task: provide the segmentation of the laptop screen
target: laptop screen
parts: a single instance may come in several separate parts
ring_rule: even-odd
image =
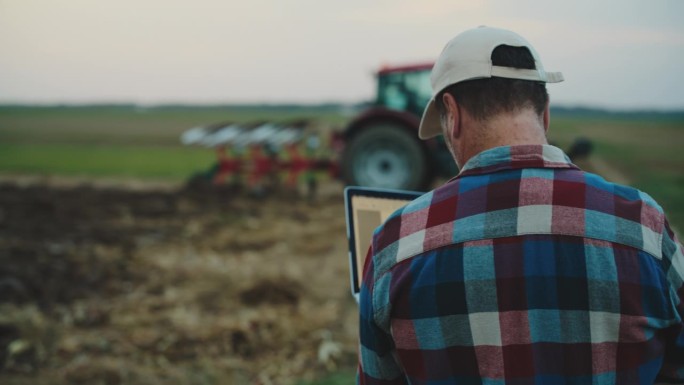
[[[347,234],[349,241],[349,252],[352,295],[358,298],[366,255],[371,244],[374,230],[379,226],[394,212],[422,194],[417,192],[402,190],[393,190],[358,187],[350,186],[345,189],[345,205],[347,217]]]

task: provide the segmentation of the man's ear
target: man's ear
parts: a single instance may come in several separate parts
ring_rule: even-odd
[[[447,92],[445,92],[442,97],[442,101],[446,111],[446,134],[450,136],[449,140],[455,139],[459,137],[461,132],[461,121],[460,110],[458,104],[453,96]]]
[[[547,101],[544,109],[543,116],[543,125],[545,135],[548,131],[550,122],[550,104],[548,100]]]

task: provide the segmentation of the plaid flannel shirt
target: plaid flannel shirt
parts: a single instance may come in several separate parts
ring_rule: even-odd
[[[684,335],[682,331],[684,258],[681,247],[667,223],[661,208],[651,197],[635,189],[607,182],[598,176],[579,170],[557,147],[537,145],[492,148],[472,158],[457,177],[400,209],[376,230],[366,263],[360,298],[360,359],[358,381],[362,384],[653,384],[656,380],[677,381],[683,379]]]

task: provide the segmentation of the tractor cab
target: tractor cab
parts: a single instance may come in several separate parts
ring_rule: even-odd
[[[421,116],[424,108],[427,104],[431,97],[430,74],[432,67],[432,63],[398,67],[386,67],[380,70],[377,74],[377,93],[376,104],[390,109],[409,112],[417,116]]]

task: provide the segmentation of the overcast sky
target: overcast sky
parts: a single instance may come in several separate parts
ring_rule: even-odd
[[[373,72],[384,64],[403,64],[435,60],[445,43],[459,32],[482,24],[514,30],[528,39],[539,52],[547,70],[563,72],[566,82],[548,85],[553,104],[604,107],[619,109],[639,108],[684,109],[684,0],[582,0],[570,1],[494,0],[490,1],[458,0],[237,0],[0,0],[0,103],[17,102],[48,103],[129,102],[152,104],[171,102],[209,103],[258,102],[353,102],[372,99],[374,91]]]

